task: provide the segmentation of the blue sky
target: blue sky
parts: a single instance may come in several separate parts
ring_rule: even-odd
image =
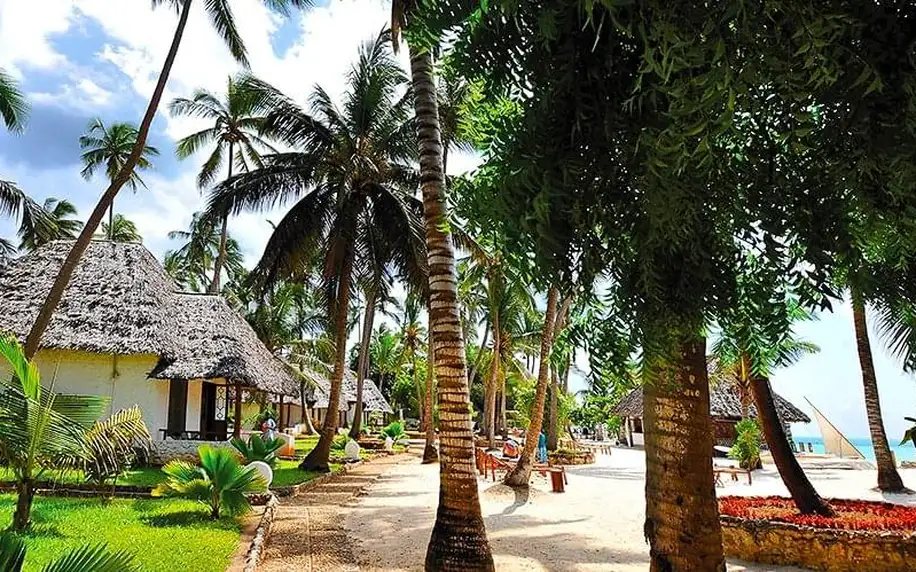
[[[74,201],[85,218],[104,186],[101,180],[86,182],[80,178],[78,138],[93,116],[109,121],[138,121],[171,38],[176,16],[166,9],[151,11],[149,0],[43,0],[40,4],[23,0],[0,0],[0,66],[17,76],[33,105],[27,132],[18,138],[0,131],[0,177],[15,181],[36,199],[54,196]],[[389,6],[382,0],[333,0],[286,20],[268,12],[258,0],[235,0],[232,4],[249,51],[253,72],[302,101],[316,82],[333,94],[341,91],[343,74],[355,55],[356,45],[377,33],[389,21]],[[773,376],[774,389],[807,411],[806,396],[850,436],[867,436],[867,426],[849,305],[839,303],[835,314],[820,314],[820,320],[799,326],[799,334],[821,346],[822,351]],[[150,188],[133,194],[125,190],[117,200],[115,209],[137,223],[148,247],[159,257],[170,246],[166,232],[185,227],[203,202],[193,179],[203,159],[196,157],[179,163],[173,156],[174,140],[201,127],[192,120],[171,118],[161,112],[154,124],[151,141],[162,153],[153,172],[143,176]],[[237,68],[202,14],[197,2],[164,99],[190,95],[197,86],[219,92]],[[903,415],[916,415],[916,382],[888,357],[874,335],[875,356],[885,420],[892,441],[899,438],[905,426]],[[267,219],[276,219],[281,213],[244,214],[231,222],[230,230],[241,242],[250,263],[257,259],[270,231]],[[460,172],[474,166],[474,157],[455,157],[449,169]],[[12,235],[10,222],[0,221],[0,236]],[[795,427],[797,434],[818,435],[816,428]]]

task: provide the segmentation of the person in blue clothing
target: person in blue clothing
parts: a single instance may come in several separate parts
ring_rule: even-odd
[[[547,439],[545,434],[541,431],[538,438],[538,459],[540,463],[547,463]]]

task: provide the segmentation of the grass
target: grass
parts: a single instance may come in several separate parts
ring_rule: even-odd
[[[199,503],[177,499],[140,500],[126,499],[112,500],[36,497],[32,512],[33,527],[23,535],[28,548],[24,571],[39,571],[45,564],[84,544],[104,542],[113,550],[125,549],[133,553],[140,570],[152,572],[170,572],[178,570],[194,570],[198,572],[215,572],[225,570],[239,541],[241,525],[233,519],[208,520],[208,509]],[[0,527],[10,522],[15,506],[15,495],[0,495]]]
[[[308,471],[304,471],[298,468],[299,460],[278,460],[274,468],[274,478],[271,486],[272,488],[296,485],[312,480],[322,475],[323,473]],[[342,468],[341,464],[332,462],[330,465],[331,472],[337,472]]]

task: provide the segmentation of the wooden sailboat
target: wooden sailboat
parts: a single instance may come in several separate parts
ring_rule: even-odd
[[[822,435],[826,454],[841,458],[854,459],[865,459],[864,455],[809,401],[806,397],[806,401],[812,409],[816,420]]]

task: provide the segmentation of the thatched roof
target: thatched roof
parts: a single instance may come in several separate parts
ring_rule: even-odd
[[[715,419],[741,420],[741,401],[737,389],[732,382],[717,379],[710,389],[710,416]],[[615,415],[630,417],[643,417],[643,389],[639,387],[634,389],[621,400],[615,407],[613,411]],[[774,392],[773,395],[778,415],[783,422],[797,422],[806,423],[810,422],[810,418],[790,402]],[[753,418],[757,417],[756,407],[752,404],[749,410],[749,416]]]
[[[363,402],[364,410],[370,412],[374,411],[386,413],[393,413],[392,409],[372,379],[366,378],[363,385]],[[319,376],[307,396],[308,401],[315,401],[313,407],[319,409],[327,409],[329,404],[330,383],[328,379]],[[341,412],[349,409],[349,404],[356,402],[357,394],[357,382],[356,373],[348,369],[344,375],[341,399],[338,408]]]
[[[175,295],[178,311],[183,318],[178,334],[182,344],[175,359],[162,359],[149,376],[154,378],[172,379],[223,378],[265,391],[293,396],[299,393],[299,374],[268,351],[250,326],[221,296],[180,293]]]
[[[42,348],[77,350],[96,353],[175,355],[178,346],[174,333],[181,323],[173,308],[175,284],[149,251],[140,244],[123,244],[93,240],[82,258],[42,340]],[[26,256],[16,259],[0,271],[0,331],[14,335],[23,341],[35,319],[65,257],[70,251],[73,241],[55,241]]]
[[[206,379],[222,377],[264,391],[297,395],[299,386],[296,374],[265,348],[247,322],[220,297],[179,293],[175,283],[144,245],[93,241],[82,258],[42,341],[41,348],[116,354],[153,354],[161,359],[149,377],[157,378]],[[73,241],[56,241],[10,263],[5,269],[0,269],[0,331],[12,333],[23,341]]]

